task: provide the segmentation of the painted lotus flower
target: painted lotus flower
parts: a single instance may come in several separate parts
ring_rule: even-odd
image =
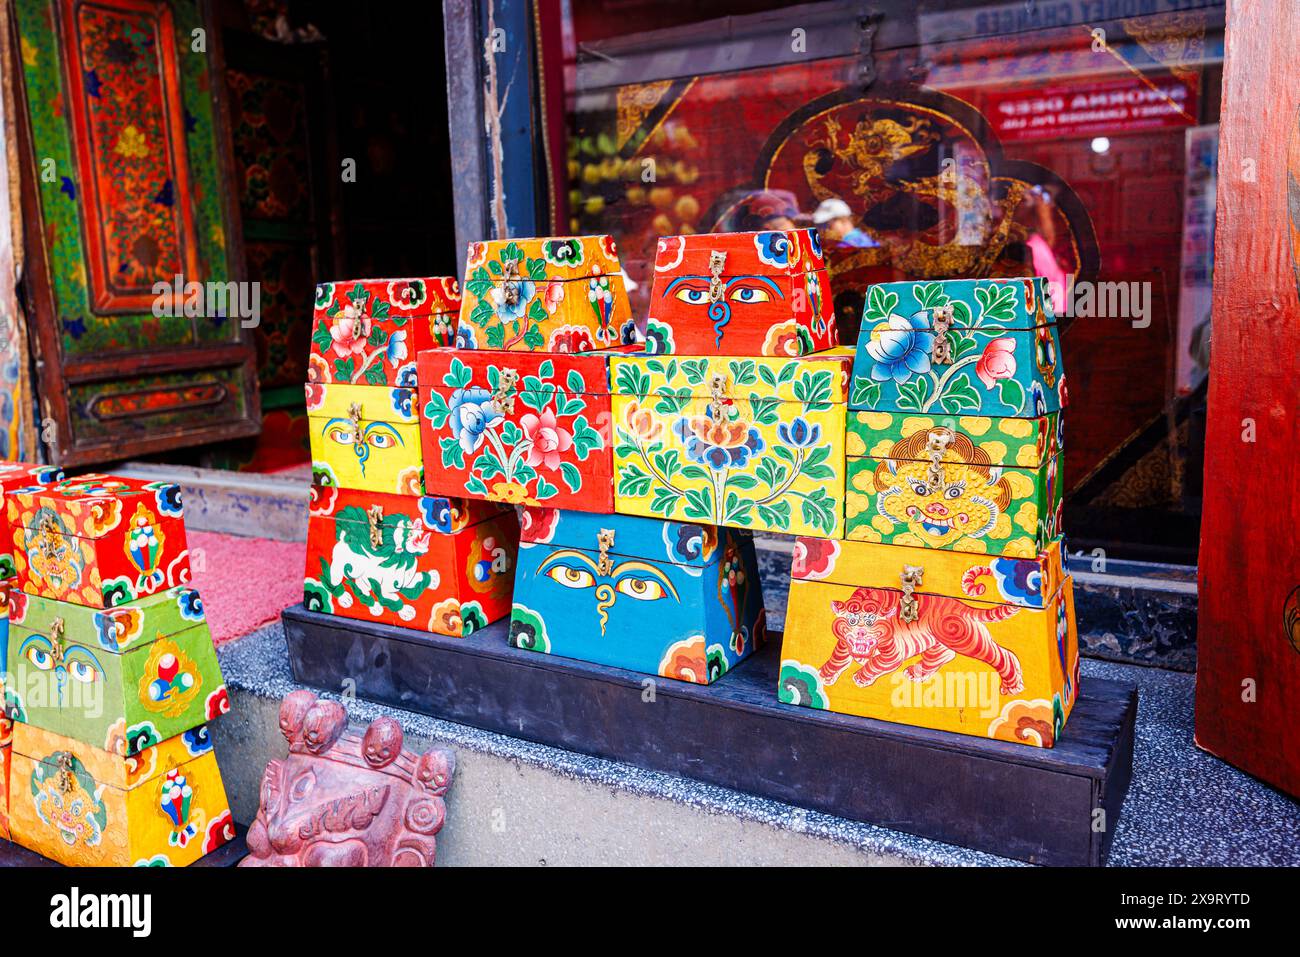
[[[354,305],[350,304],[344,307],[340,315],[336,316],[330,329],[330,336],[332,340],[332,351],[342,360],[354,355],[360,356],[364,354],[368,337],[371,331],[371,319]]]
[[[596,346],[587,327],[567,325],[554,330],[548,341],[547,351],[554,353],[575,353],[595,350]]]
[[[549,315],[554,315],[564,298],[565,292],[565,285],[562,281],[552,280],[546,285],[543,295],[543,303]]]
[[[799,579],[823,579],[831,572],[840,553],[841,548],[838,540],[800,536],[794,543],[791,575]]]
[[[409,353],[406,342],[407,334],[406,330],[395,330],[390,335],[386,350],[386,356],[390,365],[396,366],[408,357]]]
[[[684,443],[689,457],[716,470],[744,467],[752,456],[765,447],[759,430],[743,419],[715,419],[713,409],[708,409],[706,414],[680,418],[673,429]]]
[[[484,432],[492,425],[503,418],[503,413],[493,405],[491,391],[481,387],[469,387],[455,390],[452,394],[449,406],[449,421],[459,445],[467,455],[476,451],[483,441]]]
[[[455,347],[461,349],[476,349],[477,346],[472,327],[466,323],[462,323],[457,326],[455,340]]]
[[[907,381],[913,374],[923,374],[930,371],[930,357],[935,337],[927,328],[926,313],[920,312],[908,318],[891,314],[887,321],[872,329],[866,348],[868,353],[875,362],[871,371],[871,379],[882,382],[892,379],[900,383]]]
[[[558,525],[560,510],[552,508],[524,507],[520,513],[521,540],[533,543],[546,543],[550,541]]]
[[[976,365],[976,373],[987,389],[993,388],[997,381],[1013,377],[1016,372],[1015,348],[1016,344],[1014,337],[1007,336],[990,341],[985,348]]]
[[[796,417],[791,423],[782,422],[778,424],[778,435],[784,445],[798,448],[806,448],[816,445],[821,437],[821,427],[817,424],[811,424],[801,417]]]
[[[554,470],[559,469],[562,459],[562,453],[566,452],[572,447],[573,441],[572,433],[557,426],[554,410],[548,407],[542,413],[540,417],[531,413],[523,416],[520,420],[520,425],[530,445],[526,455],[526,463],[534,468],[544,465],[547,469]]]
[[[535,284],[528,280],[514,280],[514,287],[517,294],[513,302],[507,301],[505,285],[494,286],[490,294],[490,298],[495,313],[502,322],[512,322],[525,316],[536,289]]]
[[[624,414],[625,422],[630,430],[634,434],[644,443],[651,443],[658,439],[662,432],[663,424],[661,420],[651,412],[641,409],[639,403],[632,401],[626,408]]]
[[[322,383],[330,380],[331,376],[330,368],[327,362],[319,355],[313,353],[309,355],[308,364],[307,381],[310,383]]]
[[[801,328],[797,322],[792,320],[775,324],[768,329],[762,348],[762,354],[766,356],[782,356],[797,357],[802,355],[805,351],[801,342],[800,332]]]

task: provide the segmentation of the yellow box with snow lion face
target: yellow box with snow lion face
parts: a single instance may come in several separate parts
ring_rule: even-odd
[[[1071,577],[1063,573],[1059,538],[1035,558],[990,557],[951,551],[802,537],[796,541],[777,693],[782,702],[928,728],[1051,748],[1057,742],[1079,691],[1079,670]]]

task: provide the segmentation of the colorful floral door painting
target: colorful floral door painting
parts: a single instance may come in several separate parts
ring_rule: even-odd
[[[556,355],[435,349],[421,353],[418,362],[421,439],[428,468],[429,493],[480,498],[511,504],[536,504],[590,511],[613,511],[612,464],[608,441],[603,433],[610,415],[607,355]]]
[[[612,360],[615,488],[615,510],[623,514],[717,523],[753,529],[839,537],[843,536],[845,395],[850,360],[848,348],[800,358],[617,357]]]

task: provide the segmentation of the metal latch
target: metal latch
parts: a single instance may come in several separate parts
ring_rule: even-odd
[[[919,615],[918,602],[914,594],[915,589],[921,587],[924,571],[923,566],[904,565],[900,576],[902,589],[902,595],[900,607],[900,619],[906,622],[915,622]]]
[[[725,266],[727,255],[725,251],[711,250],[709,261],[710,280],[708,292],[708,299],[711,304],[719,302],[723,297],[722,273]]]
[[[935,429],[928,433],[926,449],[929,455],[930,465],[928,472],[929,484],[929,492],[932,494],[942,486],[943,481],[942,460],[953,438],[953,434],[948,429]]]
[[[349,405],[348,413],[348,417],[352,424],[354,439],[354,443],[359,447],[364,441],[364,433],[361,425],[362,411],[361,403],[354,402]]]
[[[520,292],[519,260],[510,259],[502,262],[503,271],[502,280],[502,292],[504,304],[512,307],[518,304]]]
[[[729,382],[726,373],[716,372],[710,378],[710,388],[711,398],[709,408],[715,421],[721,421],[724,417],[724,410],[728,401],[727,394]]]
[[[600,529],[597,538],[599,549],[597,568],[598,573],[603,576],[609,576],[613,569],[613,562],[609,555],[609,550],[614,546],[615,530],[611,529]]]
[[[954,319],[954,308],[952,304],[931,308],[932,328],[934,339],[931,357],[932,363],[940,365],[951,364],[953,360],[951,343],[947,336],[949,330]]]
[[[382,543],[382,536],[383,510],[381,505],[376,504],[369,507],[367,513],[371,546],[376,549],[380,548]]]

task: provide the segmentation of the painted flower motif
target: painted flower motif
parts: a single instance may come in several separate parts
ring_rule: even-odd
[[[679,267],[684,257],[686,241],[684,236],[674,236],[672,237],[663,237],[658,240],[655,270],[661,272],[666,272],[674,270]]]
[[[333,298],[335,286],[334,283],[328,282],[316,284],[314,306],[318,309],[324,309],[328,307]]]
[[[198,621],[203,620],[205,616],[202,600],[199,592],[193,589],[186,588],[177,593],[178,608],[183,619]]]
[[[330,329],[330,335],[332,342],[331,351],[341,359],[364,355],[367,341],[371,331],[371,318],[350,302],[334,320]]]
[[[449,423],[458,442],[466,455],[475,452],[483,441],[483,434],[490,426],[501,420],[505,416],[493,405],[493,393],[483,387],[468,387],[453,391],[449,405]]]
[[[309,412],[314,410],[320,407],[324,401],[326,393],[325,386],[319,383],[309,382],[305,384],[305,397],[306,407]]]
[[[418,499],[422,520],[427,527],[441,533],[451,533],[453,525],[453,510],[449,499],[441,497],[426,496]]]
[[[386,350],[386,357],[389,364],[395,367],[407,358],[409,354],[406,342],[407,330],[394,330],[390,335]]]
[[[987,389],[992,389],[998,380],[1009,379],[1016,374],[1016,364],[1015,353],[1016,343],[1013,337],[1008,336],[992,340],[985,348],[976,365],[976,373]]]
[[[557,527],[560,513],[558,509],[551,508],[525,507],[520,512],[521,540],[537,544],[550,542]]]
[[[808,238],[811,251],[816,260],[823,260],[824,256],[819,231],[813,227],[805,231]],[[823,264],[819,262],[814,265],[819,266]]]
[[[417,368],[416,364],[412,362],[405,365],[398,369],[394,377],[394,384],[398,387],[414,390],[417,386]]]
[[[617,247],[615,240],[612,236],[607,234],[600,237],[600,246],[603,253],[607,259],[616,261],[618,256]]]
[[[664,355],[671,354],[676,350],[671,326],[658,322],[652,318],[647,320],[644,335],[644,352],[649,355]]]
[[[20,624],[24,621],[28,605],[27,594],[19,589],[9,589],[9,624]]]
[[[489,295],[495,313],[502,322],[511,322],[521,319],[526,315],[529,305],[535,294],[536,288],[535,283],[530,280],[514,280],[516,294],[513,303],[507,300],[505,286],[494,286]]]
[[[685,444],[687,453],[693,460],[719,471],[729,468],[743,468],[752,456],[765,447],[758,429],[743,419],[716,419],[711,408],[705,414],[680,418],[674,427],[674,431]]]
[[[140,159],[149,155],[149,148],[144,134],[134,125],[127,125],[122,129],[114,148],[115,152],[128,159]]]
[[[396,387],[391,389],[390,396],[390,403],[394,412],[404,418],[411,418],[414,414],[414,407],[415,393],[413,389],[408,387]]]
[[[224,684],[208,695],[205,704],[205,714],[207,720],[212,720],[230,712],[231,708],[228,690]]]
[[[640,344],[645,341],[645,336],[638,324],[636,318],[630,318],[623,323],[619,331],[619,342],[624,345]]]
[[[705,639],[702,635],[691,637],[673,644],[668,647],[661,659],[658,671],[660,676],[703,684],[708,683],[708,664]]]
[[[792,320],[772,325],[767,331],[761,351],[764,356],[780,356],[797,357],[804,354],[800,334],[802,327],[796,322]]]
[[[718,527],[711,525],[699,525],[687,523],[663,522],[663,536],[667,550],[666,554],[670,560],[678,563],[699,560],[708,561],[716,550],[718,543]]]
[[[1068,393],[1065,376],[1061,375],[1058,386],[1058,405],[1063,409],[1068,405]],[[1064,417],[1060,417],[1059,422]]]
[[[496,482],[491,488],[491,498],[496,501],[512,504],[539,506],[541,502],[529,497],[527,487],[517,482]]]
[[[797,417],[790,423],[781,422],[778,426],[778,435],[784,445],[797,448],[806,448],[814,446],[818,443],[821,437],[821,426],[815,423],[811,424],[801,417]]]
[[[798,261],[799,253],[797,244],[791,242],[789,233],[782,231],[756,232],[754,240],[760,262],[766,264],[784,268]]]
[[[309,354],[307,378],[308,383],[317,384],[330,381],[331,375],[329,365],[322,356],[314,353]]]
[[[914,374],[924,374],[930,371],[930,354],[933,348],[934,336],[927,328],[927,314],[921,311],[908,318],[892,314],[888,319],[871,330],[870,339],[866,346],[867,352],[875,362],[870,373],[873,380],[883,382],[891,379],[900,383],[907,381]]]
[[[203,848],[205,854],[212,852],[235,838],[236,831],[231,810],[227,809],[209,822],[206,829]]]
[[[796,539],[793,551],[791,574],[794,579],[823,579],[832,571],[841,549],[840,544],[837,540],[814,537],[802,536]]]
[[[96,538],[117,527],[120,523],[122,515],[122,499],[97,499],[92,501],[88,509],[83,525],[84,531],[91,537]]]
[[[589,331],[586,327],[566,325],[554,330],[549,338],[547,351],[554,353],[575,353],[595,350],[596,346]]]
[[[387,286],[387,296],[389,301],[394,307],[404,310],[410,310],[423,304],[429,298],[424,280],[414,279],[404,279],[391,281]]]
[[[530,445],[525,458],[527,464],[534,468],[543,466],[552,471],[559,468],[563,457],[562,453],[567,452],[573,445],[572,433],[557,425],[554,410],[547,407],[540,416],[530,413],[520,418],[520,425]]]
[[[462,323],[457,326],[455,341],[455,347],[459,349],[467,349],[471,350],[477,348],[473,327],[466,323]]]
[[[419,496],[424,494],[423,477],[423,465],[413,465],[404,469],[398,474],[396,482],[396,490],[398,494]]]
[[[472,242],[468,244],[467,255],[467,269],[471,269],[476,266],[480,265],[486,260],[487,250],[487,244],[484,242]]]
[[[625,422],[631,432],[635,435],[644,443],[650,443],[656,441],[662,433],[663,423],[652,412],[642,409],[638,402],[632,401],[626,408],[624,414]]]
[[[1045,395],[1040,383],[1032,382],[1030,388],[1031,404],[1034,410],[1035,416],[1042,416],[1047,414],[1047,409]]]
[[[565,291],[565,283],[557,280],[551,280],[545,287],[543,295],[543,303],[549,315],[554,315],[564,299]]]

